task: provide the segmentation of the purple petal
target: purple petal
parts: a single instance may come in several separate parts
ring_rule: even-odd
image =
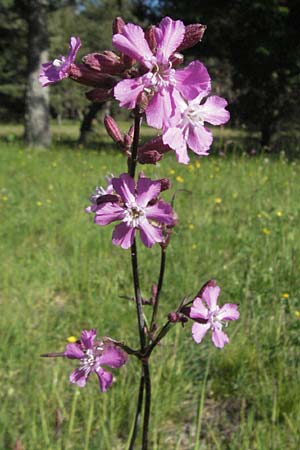
[[[217,302],[220,292],[220,288],[219,286],[211,287],[213,286],[209,286],[205,288],[202,295],[202,301],[203,299],[206,303],[209,309],[209,310],[214,311],[216,310]]]
[[[98,225],[106,225],[114,221],[121,220],[123,219],[124,215],[124,209],[115,203],[104,203],[100,205],[98,205],[94,219],[94,223]]]
[[[207,98],[206,102],[200,106],[203,117],[205,121],[213,125],[220,125],[226,123],[230,118],[230,113],[225,108],[228,104],[224,98],[217,96],[212,96]]]
[[[76,384],[80,387],[84,387],[86,384],[88,378],[89,372],[86,372],[84,369],[78,368],[71,373],[69,380],[72,384]]]
[[[176,89],[188,100],[194,99],[199,93],[204,91],[208,92],[211,88],[211,84],[210,77],[206,68],[200,61],[193,61],[185,68],[180,70],[176,70],[175,74],[176,84]]]
[[[208,310],[205,306],[200,298],[195,298],[195,299],[190,310],[190,317],[194,319],[204,319],[204,320],[208,319]]]
[[[86,349],[92,349],[93,347],[94,341],[96,337],[96,330],[94,329],[90,330],[83,330],[81,334],[81,341]]]
[[[119,223],[115,228],[113,232],[112,241],[113,245],[120,245],[123,249],[127,249],[130,248],[133,243],[133,241],[135,233],[135,228],[128,227],[125,223]]]
[[[147,219],[154,220],[160,223],[168,225],[174,225],[174,213],[172,208],[169,204],[162,200],[159,200],[158,202],[153,205],[147,207],[146,210],[146,215]]]
[[[202,340],[206,333],[209,329],[210,328],[210,324],[209,323],[203,324],[197,323],[195,322],[192,327],[192,336],[195,342],[199,344]]]
[[[66,345],[66,350],[65,348],[64,356],[71,359],[81,359],[83,356],[84,358],[84,353],[81,348],[79,344],[75,343],[71,343]]]
[[[149,201],[155,198],[160,194],[161,188],[161,184],[158,182],[145,177],[141,177],[138,179],[137,186],[137,196],[136,201],[139,206],[144,207],[149,203]]]
[[[99,379],[100,388],[102,392],[104,392],[112,385],[113,381],[113,375],[109,372],[104,371],[100,366],[98,369],[97,367],[96,373]]]
[[[223,348],[225,344],[229,343],[229,339],[227,335],[224,332],[217,328],[215,328],[212,333],[212,340],[214,345],[218,348]]]
[[[144,220],[139,226],[141,240],[145,246],[149,248],[153,246],[153,244],[164,241],[163,240],[163,235],[161,229],[155,227],[148,222],[148,220]]]
[[[121,80],[114,88],[114,97],[120,102],[120,106],[128,109],[132,109],[136,106],[136,102],[139,95],[144,89],[144,85],[142,82],[142,77],[138,77],[140,78]]]
[[[104,365],[106,365],[113,368],[118,368],[125,364],[127,362],[128,358],[126,353],[119,348],[112,346],[108,346],[110,347],[106,347],[103,353],[99,359],[99,364]]]
[[[197,154],[203,156],[207,155],[213,141],[212,133],[208,129],[203,126],[195,126],[191,124],[188,130],[188,135],[187,142],[189,147]]]
[[[239,318],[240,314],[238,310],[238,305],[229,303],[227,303],[222,306],[218,313],[218,320],[236,320]]]
[[[185,164],[188,164],[189,160],[187,149],[186,141],[185,140],[181,129],[173,127],[174,128],[170,128],[164,133],[163,138],[163,140],[164,144],[168,145],[175,151],[177,158],[178,162]]]
[[[153,54],[145,38],[144,32],[140,26],[129,23],[122,28],[122,34],[115,34],[112,40],[113,44],[118,50],[136,60],[140,62],[150,69],[153,67],[153,63],[151,62],[153,58]]]
[[[66,66],[70,66],[75,60],[75,59],[80,47],[81,47],[81,42],[79,37],[71,37],[70,40],[69,47],[69,51],[66,58],[66,63],[65,61]]]
[[[113,178],[112,181],[113,186],[115,190],[120,196],[124,203],[130,203],[135,202],[135,183],[133,179],[134,178],[131,178],[129,174],[125,173],[121,174],[119,178]]]
[[[180,112],[176,106],[174,98],[174,90],[171,86],[167,88],[162,88],[157,92],[155,94],[149,103],[146,110],[146,116],[148,125],[155,128],[159,129],[164,128],[168,128],[172,123],[177,121],[177,118],[180,114]]]
[[[183,40],[185,32],[185,27],[182,21],[179,20],[175,21],[169,17],[165,17],[155,29],[155,34],[157,42],[157,58],[158,62],[164,64],[168,63],[170,57],[176,50],[179,46]]]

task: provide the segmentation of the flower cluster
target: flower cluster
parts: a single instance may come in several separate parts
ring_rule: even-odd
[[[150,26],[145,33],[140,26],[130,23],[126,24],[119,17],[115,21],[114,26],[113,45],[119,53],[108,51],[86,55],[83,59],[83,64],[75,64],[75,58],[80,46],[79,38],[71,37],[69,54],[43,65],[40,77],[41,84],[45,86],[69,77],[78,82],[96,88],[86,94],[91,101],[102,102],[114,97],[119,102],[120,106],[129,109],[139,108],[144,111],[148,125],[161,130],[161,141],[165,150],[161,152],[155,147],[141,159],[141,163],[156,163],[167,149],[175,150],[178,162],[186,164],[189,162],[187,147],[198,155],[204,156],[208,154],[213,138],[211,131],[206,127],[206,123],[217,125],[225,124],[231,116],[226,109],[227,104],[226,100],[218,96],[207,97],[211,90],[211,79],[205,66],[199,61],[194,61],[183,68],[178,68],[185,58],[179,52],[194,45],[202,38],[205,28],[202,24],[184,26],[182,21],[166,17],[156,26]]]

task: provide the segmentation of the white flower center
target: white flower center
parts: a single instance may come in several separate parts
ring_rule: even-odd
[[[145,219],[145,209],[135,204],[129,204],[131,205],[127,205],[126,204],[127,208],[125,211],[125,216],[123,220],[128,226],[136,228]]]
[[[199,125],[204,125],[204,118],[201,109],[200,105],[193,105],[189,104],[187,108],[184,112],[184,114],[187,120],[196,126]]]
[[[57,68],[60,68],[64,63],[65,62],[65,58],[63,56],[61,59],[57,59],[53,60],[52,65]]]

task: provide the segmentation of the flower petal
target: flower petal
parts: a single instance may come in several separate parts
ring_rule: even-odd
[[[173,127],[168,129],[167,130],[163,135],[163,140],[164,144],[168,145],[175,151],[178,162],[185,164],[188,164],[189,160],[187,149],[186,141],[185,140],[181,129]]]
[[[135,228],[128,227],[125,223],[119,223],[115,228],[113,232],[112,241],[113,245],[120,245],[123,249],[127,249],[130,248],[133,243],[133,241],[135,233]]]
[[[220,125],[226,123],[230,118],[230,113],[225,108],[228,104],[224,98],[217,96],[208,97],[205,103],[199,107],[199,113],[201,109],[201,113],[205,121],[213,125]]]
[[[146,210],[146,215],[147,219],[154,220],[160,223],[168,225],[174,225],[174,213],[172,208],[169,204],[162,200],[159,200],[158,202],[153,205],[147,207]]]
[[[104,392],[112,385],[113,381],[113,377],[112,373],[108,372],[107,372],[104,370],[99,366],[95,371],[98,377],[101,391]]]
[[[119,178],[113,178],[112,181],[113,186],[115,190],[120,196],[124,203],[130,203],[135,202],[135,194],[134,196],[135,188],[135,184],[134,180],[129,174],[125,173],[122,173]]]
[[[80,368],[76,368],[71,374],[69,378],[69,380],[72,384],[76,384],[80,387],[84,387],[86,384],[89,374],[90,373],[85,370]]]
[[[90,329],[92,330],[83,330],[81,334],[81,341],[86,349],[92,349],[93,347],[94,341],[96,337],[96,330],[94,329]]]
[[[148,178],[144,177],[140,177],[138,180],[137,185],[137,194],[136,201],[139,206],[144,207],[148,204],[150,200],[154,199],[159,195],[161,190],[161,186],[160,182],[154,181]]]
[[[141,239],[143,243],[146,247],[152,247],[155,243],[164,241],[163,240],[163,235],[161,229],[157,228],[152,225],[146,220],[143,221],[143,222],[139,224],[140,236]]]
[[[177,121],[177,118],[180,114],[180,112],[176,106],[173,94],[174,90],[173,87],[169,87],[165,88],[161,88],[158,92],[156,92],[146,108],[146,116],[148,125],[155,128],[159,129],[164,128],[168,128],[172,123]]]
[[[123,219],[124,215],[124,209],[115,203],[104,203],[99,205],[98,205],[94,219],[94,223],[98,225],[105,225],[109,224],[114,221],[121,220]]]
[[[194,99],[202,91],[210,92],[211,84],[210,77],[206,68],[200,61],[192,61],[186,68],[176,71],[174,76],[176,80],[176,89],[188,100]]]
[[[156,56],[159,63],[167,64],[170,57],[176,50],[179,46],[183,40],[185,32],[185,27],[182,21],[179,20],[175,21],[169,17],[165,17],[155,29],[155,34],[157,42],[157,52]]]
[[[75,61],[75,59],[80,47],[81,47],[81,42],[79,37],[73,37],[73,35],[70,39],[69,48],[68,54],[67,54],[65,62],[65,66],[67,66],[67,67]]]
[[[215,328],[212,333],[212,340],[214,345],[218,348],[223,348],[225,344],[229,343],[229,339],[227,335],[224,332],[217,328]]]
[[[202,295],[202,301],[203,299],[206,303],[209,309],[209,310],[213,311],[216,310],[217,302],[220,292],[220,288],[219,286],[211,287],[213,286],[209,286],[205,288]]]
[[[66,350],[65,348],[64,356],[71,359],[81,359],[83,356],[84,358],[84,353],[81,348],[79,344],[75,343],[71,343],[66,345]]]
[[[113,368],[118,368],[125,364],[127,362],[128,358],[127,354],[119,348],[117,347],[111,346],[107,346],[109,347],[106,347],[103,353],[99,358],[99,364],[104,365],[106,365]]]
[[[188,145],[195,153],[199,155],[206,156],[208,152],[213,141],[212,133],[208,129],[201,125],[196,127],[191,124],[188,129],[188,136],[187,141]]]
[[[227,303],[222,306],[218,313],[218,320],[236,320],[239,318],[240,314],[238,310],[238,305],[236,304]]]
[[[195,322],[192,327],[192,336],[195,342],[199,344],[202,340],[206,333],[209,329],[210,327],[210,323],[202,324]]]
[[[120,106],[125,108],[132,109],[136,106],[136,102],[139,95],[144,89],[144,85],[142,82],[142,76],[134,79],[128,79],[120,81],[114,88],[114,97],[120,102]]]
[[[194,319],[202,319],[207,320],[208,318],[208,310],[200,298],[195,298],[195,299],[190,310],[190,317]]]
[[[143,29],[140,26],[130,23],[123,27],[122,34],[115,34],[112,40],[113,44],[118,50],[136,60],[140,62],[150,69],[153,67],[153,63],[151,61],[153,58],[153,54],[149,47],[145,37]]]

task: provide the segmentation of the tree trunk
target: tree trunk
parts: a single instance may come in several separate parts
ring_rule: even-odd
[[[91,131],[93,122],[96,117],[97,113],[103,108],[103,103],[91,103],[89,106],[88,110],[85,114],[82,121],[80,129],[80,135],[78,141],[78,145],[82,145],[86,144],[87,138],[88,133]]]
[[[49,127],[49,95],[48,88],[42,88],[38,80],[41,64],[47,62],[48,58],[48,0],[27,0],[28,45],[28,73],[26,95],[25,104],[26,102],[25,119],[25,141],[28,146],[45,147],[50,146],[51,138]]]

